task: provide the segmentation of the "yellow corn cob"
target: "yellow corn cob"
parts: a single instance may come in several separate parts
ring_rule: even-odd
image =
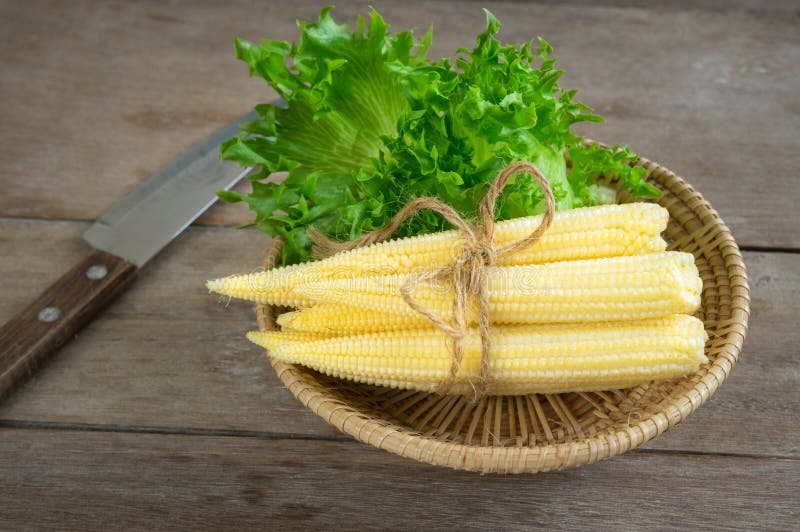
[[[702,284],[691,253],[664,252],[656,254],[565,262],[529,266],[493,267],[488,269],[489,314],[493,323],[508,324],[625,320],[655,317],[678,313],[690,313],[699,308]],[[341,304],[366,310],[355,313],[343,311],[337,316],[324,316],[324,320],[315,325],[312,320],[300,320],[301,313],[282,319],[284,324],[294,329],[312,331],[375,331],[376,321],[383,321],[381,328],[390,330],[410,325],[421,326],[426,321],[401,298],[400,289],[407,281],[408,275],[340,279],[298,287],[298,292],[306,298],[321,302]],[[453,290],[448,280],[438,284],[422,283],[417,286],[414,297],[419,304],[447,320],[451,315]],[[477,313],[473,307],[469,317],[472,323],[476,323]],[[380,315],[365,317],[370,311],[377,311]]]
[[[494,327],[491,332],[492,342],[490,362],[491,393],[499,395],[604,390],[628,387],[652,380],[674,378],[691,373],[707,360],[704,354],[705,333],[702,322],[690,316],[676,315],[657,319],[610,323]],[[449,339],[436,328],[307,340],[298,340],[289,332],[250,332],[247,337],[253,342],[266,348],[270,356],[288,363],[300,364],[332,376],[364,383],[431,392],[447,377],[452,360]],[[451,393],[472,394],[470,382],[478,378],[481,353],[480,340],[475,329],[465,339],[465,356]]]
[[[250,274],[234,275],[207,281],[206,286],[210,291],[238,299],[273,305],[295,307],[308,307],[311,303],[304,298],[294,293],[297,283],[297,277],[292,275],[300,270],[306,265],[298,264],[281,268],[255,272]]]
[[[338,254],[324,260],[246,275],[233,276],[207,282],[207,286],[210,290],[234,297],[267,304],[300,307],[310,306],[313,302],[297,295],[294,289],[300,285],[332,279],[368,275],[400,274],[443,266],[452,262],[459,251],[459,235],[455,230],[383,242]],[[537,243],[517,253],[500,257],[498,265],[521,265],[593,258],[631,255],[664,251],[667,245],[659,235],[666,227],[669,212],[656,204],[635,203],[619,205],[609,205],[571,210],[556,213],[552,225]],[[515,242],[525,237],[539,225],[542,216],[533,216],[498,222],[495,231],[495,245],[501,246]]]

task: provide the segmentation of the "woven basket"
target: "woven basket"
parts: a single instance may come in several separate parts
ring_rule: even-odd
[[[678,380],[655,382],[628,389],[599,392],[486,397],[475,404],[465,398],[378,387],[331,378],[301,366],[287,364],[271,359],[271,364],[289,391],[306,407],[343,432],[367,444],[429,464],[486,473],[530,473],[571,468],[600,461],[638,447],[683,420],[711,396],[728,375],[737,360],[744,340],[749,316],[749,291],[745,268],[737,244],[719,216],[697,191],[668,169],[641,157],[637,164],[648,169],[651,181],[665,192],[658,202],[671,212],[665,235],[671,249],[693,253],[703,282],[702,308],[695,314],[704,321],[709,337],[705,350],[710,362],[691,376]],[[257,305],[257,318],[260,330],[276,330],[274,307]],[[267,255],[266,266],[271,267],[280,253],[280,244],[274,242]],[[631,200],[620,193],[620,202]]]

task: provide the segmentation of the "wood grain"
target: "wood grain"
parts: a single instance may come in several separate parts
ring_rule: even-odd
[[[301,1],[288,4],[247,2],[174,4],[95,1],[72,5],[51,1],[22,2],[18,0],[0,5],[0,59],[5,67],[0,82],[0,99],[6,103],[0,135],[0,186],[0,215],[49,218],[93,219],[183,149],[254,105],[275,96],[260,80],[247,80],[245,67],[231,57],[233,37],[295,39],[294,19],[315,17],[320,3]],[[707,196],[746,247],[800,248],[794,174],[800,165],[800,151],[795,149],[800,111],[796,96],[800,83],[800,34],[797,30],[797,12],[791,3],[708,2],[689,10],[688,2],[656,7],[651,2],[613,1],[590,5],[574,2],[492,3],[491,8],[505,24],[500,38],[517,42],[541,34],[555,46],[566,86],[582,89],[581,96],[607,118],[607,123],[580,129],[603,141],[623,142],[682,175]],[[432,55],[441,56],[470,43],[484,22],[479,2],[379,3],[375,5],[397,28],[435,24],[436,37]],[[213,208],[200,222],[225,225],[251,219],[242,205]],[[367,2],[340,2],[338,16],[347,20],[367,11]]]
[[[656,2],[649,0],[538,0],[531,2],[492,2],[489,7],[504,23],[500,39],[517,42],[540,34],[554,44],[566,87],[581,89],[580,97],[608,119],[580,131],[607,142],[623,142],[682,175],[712,201],[744,247],[790,251],[745,253],[753,298],[751,328],[740,362],[719,391],[689,419],[642,449],[605,462],[567,472],[517,477],[479,476],[426,466],[347,440],[300,405],[282,386],[259,352],[242,337],[255,322],[251,306],[210,297],[202,286],[206,278],[250,270],[260,264],[266,237],[222,227],[251,219],[242,205],[216,205],[143,270],[139,280],[0,408],[0,529],[413,529],[730,529],[796,529],[800,448],[797,302],[800,297],[800,215],[795,207],[800,78],[800,40],[797,1],[719,0]],[[0,255],[0,323],[5,322],[90,250],[77,238],[87,224],[184,149],[274,93],[233,58],[233,37],[295,39],[294,19],[315,17],[321,2],[160,2],[12,0],[0,3],[0,101],[4,102],[0,131]],[[468,45],[483,25],[482,2],[445,0],[417,2],[337,2],[337,17],[351,20],[374,4],[396,28],[436,26],[434,57]]]
[[[135,277],[138,269],[134,264],[114,255],[102,251],[94,250],[59,278],[26,307],[0,327],[0,400],[37,368],[46,357],[51,355],[86,323],[129,285]]]
[[[338,433],[300,405],[280,384],[260,352],[243,338],[243,332],[255,326],[251,305],[236,301],[227,302],[208,294],[202,285],[207,278],[251,270],[261,262],[262,250],[249,233],[225,228],[197,227],[189,229],[142,271],[134,289],[125,294],[0,409],[0,419],[133,426],[256,431],[329,437]],[[739,364],[718,392],[688,420],[651,443],[649,447],[672,450],[762,455],[800,456],[800,428],[795,420],[800,406],[800,376],[795,369],[800,353],[795,335],[788,333],[796,327],[795,305],[800,296],[800,255],[788,253],[745,253],[753,292],[751,329]],[[6,297],[0,300],[0,319],[7,317],[42,285],[58,275],[58,261],[72,262],[84,252],[69,239],[86,227],[81,223],[14,222],[0,222],[0,248],[14,252],[0,262],[0,278],[9,279]]]
[[[193,228],[181,235],[141,271],[133,290],[122,296],[66,346],[24,386],[0,405],[0,417],[84,423],[108,423],[151,426],[172,426],[230,428],[285,433],[314,433],[334,435],[336,431],[307,411],[285,391],[259,349],[254,349],[242,335],[256,324],[253,308],[210,295],[204,286],[205,280],[235,271],[247,272],[262,262],[263,250],[250,235],[227,228]],[[0,322],[10,317],[59,275],[64,264],[72,264],[86,253],[87,247],[77,237],[87,227],[85,223],[16,221],[0,224],[0,249],[8,253],[0,263],[0,270],[16,280],[7,284],[0,302]]]
[[[765,13],[797,14],[797,4],[791,0],[773,0],[766,2],[759,0],[671,0],[667,2],[660,0],[510,0],[510,3],[525,4],[560,5],[598,6],[637,9],[645,8],[650,11],[670,10],[675,11],[724,11],[728,12],[735,11],[754,14]],[[481,3],[481,0],[469,0],[475,3]]]
[[[7,429],[0,432],[0,453],[9,459],[0,462],[0,489],[4,502],[0,527],[15,529],[21,522],[33,528],[63,528],[210,529],[274,528],[287,529],[405,530],[424,526],[426,530],[478,529],[487,530],[527,530],[539,528],[566,530],[666,530],[703,528],[746,530],[754,522],[765,529],[793,529],[797,515],[796,486],[800,461],[783,459],[765,460],[695,455],[670,455],[634,452],[609,461],[566,472],[506,477],[444,470],[407,460],[352,442],[339,442]]]

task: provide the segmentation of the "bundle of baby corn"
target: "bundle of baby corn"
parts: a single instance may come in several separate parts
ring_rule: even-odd
[[[665,251],[666,244],[660,235],[667,225],[668,211],[655,204],[635,203],[584,208],[556,213],[548,231],[536,243],[520,252],[502,256],[486,273],[491,334],[489,369],[492,394],[552,393],[624,388],[656,379],[676,378],[695,371],[706,359],[704,353],[705,333],[702,322],[689,315],[699,307],[702,284],[691,254]],[[288,363],[301,364],[329,375],[365,383],[433,392],[448,377],[453,360],[451,339],[405,302],[400,291],[412,275],[449,264],[459,252],[459,233],[452,231],[383,242],[341,253],[320,261],[209,281],[206,286],[214,292],[265,304],[297,308],[278,317],[281,332],[251,332],[247,338],[268,350],[270,356]],[[469,393],[480,371],[481,343],[476,325],[477,309],[466,315],[472,326],[462,341],[464,357],[448,393]],[[445,318],[452,309],[453,286],[445,281],[418,285],[413,299],[430,311]],[[534,216],[497,223],[494,235],[496,246],[514,242],[538,227],[542,217]]]

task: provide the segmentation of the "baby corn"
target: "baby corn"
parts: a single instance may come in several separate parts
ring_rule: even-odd
[[[612,323],[594,323],[496,327],[492,329],[492,348],[489,373],[492,394],[552,393],[616,389],[632,386],[656,379],[677,378],[697,370],[707,360],[704,354],[705,332],[701,321],[691,316],[674,315],[655,319]],[[450,342],[444,333],[436,329],[413,330],[312,339],[307,335],[283,332],[250,332],[247,337],[253,342],[266,348],[270,356],[287,363],[300,364],[332,376],[370,384],[431,392],[447,377],[452,361]],[[481,347],[477,331],[473,329],[464,341],[465,355],[451,393],[471,394],[473,390],[471,383],[479,378]]]
[[[668,211],[654,204],[638,203],[579,209],[559,213],[543,237],[527,249],[499,257],[485,272],[490,328],[488,394],[501,395],[604,390],[631,387],[651,380],[677,378],[696,371],[707,360],[704,354],[706,335],[701,321],[689,315],[700,306],[703,284],[691,253],[668,252],[660,233],[667,227]],[[448,380],[454,357],[453,340],[405,301],[400,290],[408,287],[415,304],[448,322],[452,320],[455,292],[450,277],[419,283],[417,275],[452,265],[461,251],[461,236],[450,231],[384,242],[337,254],[325,260],[209,281],[206,287],[221,294],[266,304],[296,308],[277,317],[281,332],[248,332],[248,339],[266,348],[271,357],[291,364],[300,364],[335,377],[368,384],[432,392]],[[475,299],[470,297],[466,313],[469,329],[462,341],[464,359],[448,393],[473,395],[481,378],[482,344],[477,329],[479,311]],[[528,217],[497,223],[493,243],[498,248],[524,238],[539,225],[541,217]]]
[[[320,281],[370,275],[393,275],[441,267],[451,263],[459,252],[459,235],[455,230],[383,242],[337,254],[325,260],[245,275],[238,275],[209,281],[206,286],[212,291],[233,297],[266,304],[300,307],[310,306],[314,301],[297,294],[297,288]],[[552,225],[539,241],[525,249],[499,258],[497,266],[523,265],[642,254],[664,251],[667,245],[659,235],[667,226],[668,212],[658,205],[646,203],[618,204],[556,212]],[[499,247],[521,240],[540,225],[541,215],[498,222],[495,231],[495,245]]]
[[[497,324],[517,324],[629,320],[692,312],[699,306],[702,284],[691,253],[664,252],[639,256],[554,263],[528,266],[489,267],[487,277],[490,319]],[[315,324],[313,320],[299,318],[303,312],[283,319],[284,324],[294,329],[310,331],[334,330],[351,331],[371,331],[378,321],[381,328],[387,330],[424,324],[425,320],[403,300],[399,289],[410,280],[408,275],[395,275],[333,280],[299,287],[298,291],[303,297],[313,301],[343,305],[361,310],[357,312],[340,312],[338,316],[327,316]],[[454,294],[449,280],[435,283],[421,283],[415,289],[413,299],[427,309],[446,319],[450,316]],[[472,308],[469,318],[473,324],[477,321],[477,309]],[[380,313],[366,318],[360,317],[373,311]]]

